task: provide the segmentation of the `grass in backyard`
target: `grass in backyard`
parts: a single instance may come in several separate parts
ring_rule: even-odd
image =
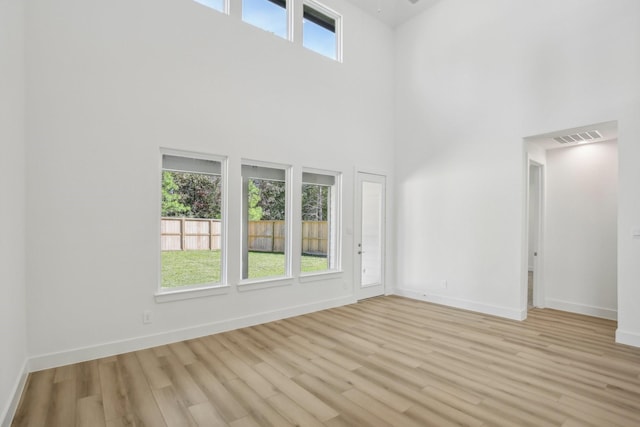
[[[249,252],[249,267],[248,271],[249,275],[249,279],[253,279],[270,277],[283,276],[285,271],[285,259],[284,254],[274,253],[253,252]]]
[[[162,259],[162,287],[167,288],[208,283],[215,283],[220,281],[220,251],[194,251],[163,251],[161,255]]]
[[[220,281],[220,251],[192,251],[162,251],[162,288],[168,288],[209,283],[215,283]],[[249,278],[251,279],[284,275],[285,263],[284,254],[249,252]],[[323,257],[302,255],[301,272],[308,272],[327,270],[327,258]]]
[[[301,262],[301,272],[305,273],[321,271],[328,270],[328,257],[314,256],[302,255]]]

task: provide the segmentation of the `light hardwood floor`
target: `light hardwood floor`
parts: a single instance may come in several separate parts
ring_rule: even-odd
[[[381,297],[352,305],[211,336],[31,374],[13,426],[234,426],[439,426],[640,426],[640,349],[614,344],[615,322],[549,310],[532,309],[526,322],[516,322],[397,297]]]

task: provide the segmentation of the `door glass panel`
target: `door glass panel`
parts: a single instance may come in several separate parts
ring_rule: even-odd
[[[382,284],[382,226],[383,186],[379,183],[364,181],[362,185],[362,263],[361,286],[364,287]]]

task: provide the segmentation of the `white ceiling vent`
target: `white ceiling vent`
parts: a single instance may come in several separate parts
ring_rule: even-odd
[[[592,142],[603,138],[602,134],[596,130],[581,132],[579,133],[557,137],[552,138],[556,141],[561,144],[573,144],[585,142]]]

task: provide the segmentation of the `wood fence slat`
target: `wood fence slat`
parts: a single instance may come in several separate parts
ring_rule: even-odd
[[[221,246],[221,227],[220,220],[212,219],[184,218],[161,218],[161,250],[166,251],[189,250],[219,250]],[[284,253],[286,236],[285,222],[280,220],[276,221],[249,221],[248,228],[248,246],[250,251]],[[327,221],[302,221],[302,252],[306,254],[327,255],[329,239],[329,225]]]
[[[221,236],[220,220],[210,219],[186,218],[161,218],[161,249],[164,251],[187,250],[220,250]]]

